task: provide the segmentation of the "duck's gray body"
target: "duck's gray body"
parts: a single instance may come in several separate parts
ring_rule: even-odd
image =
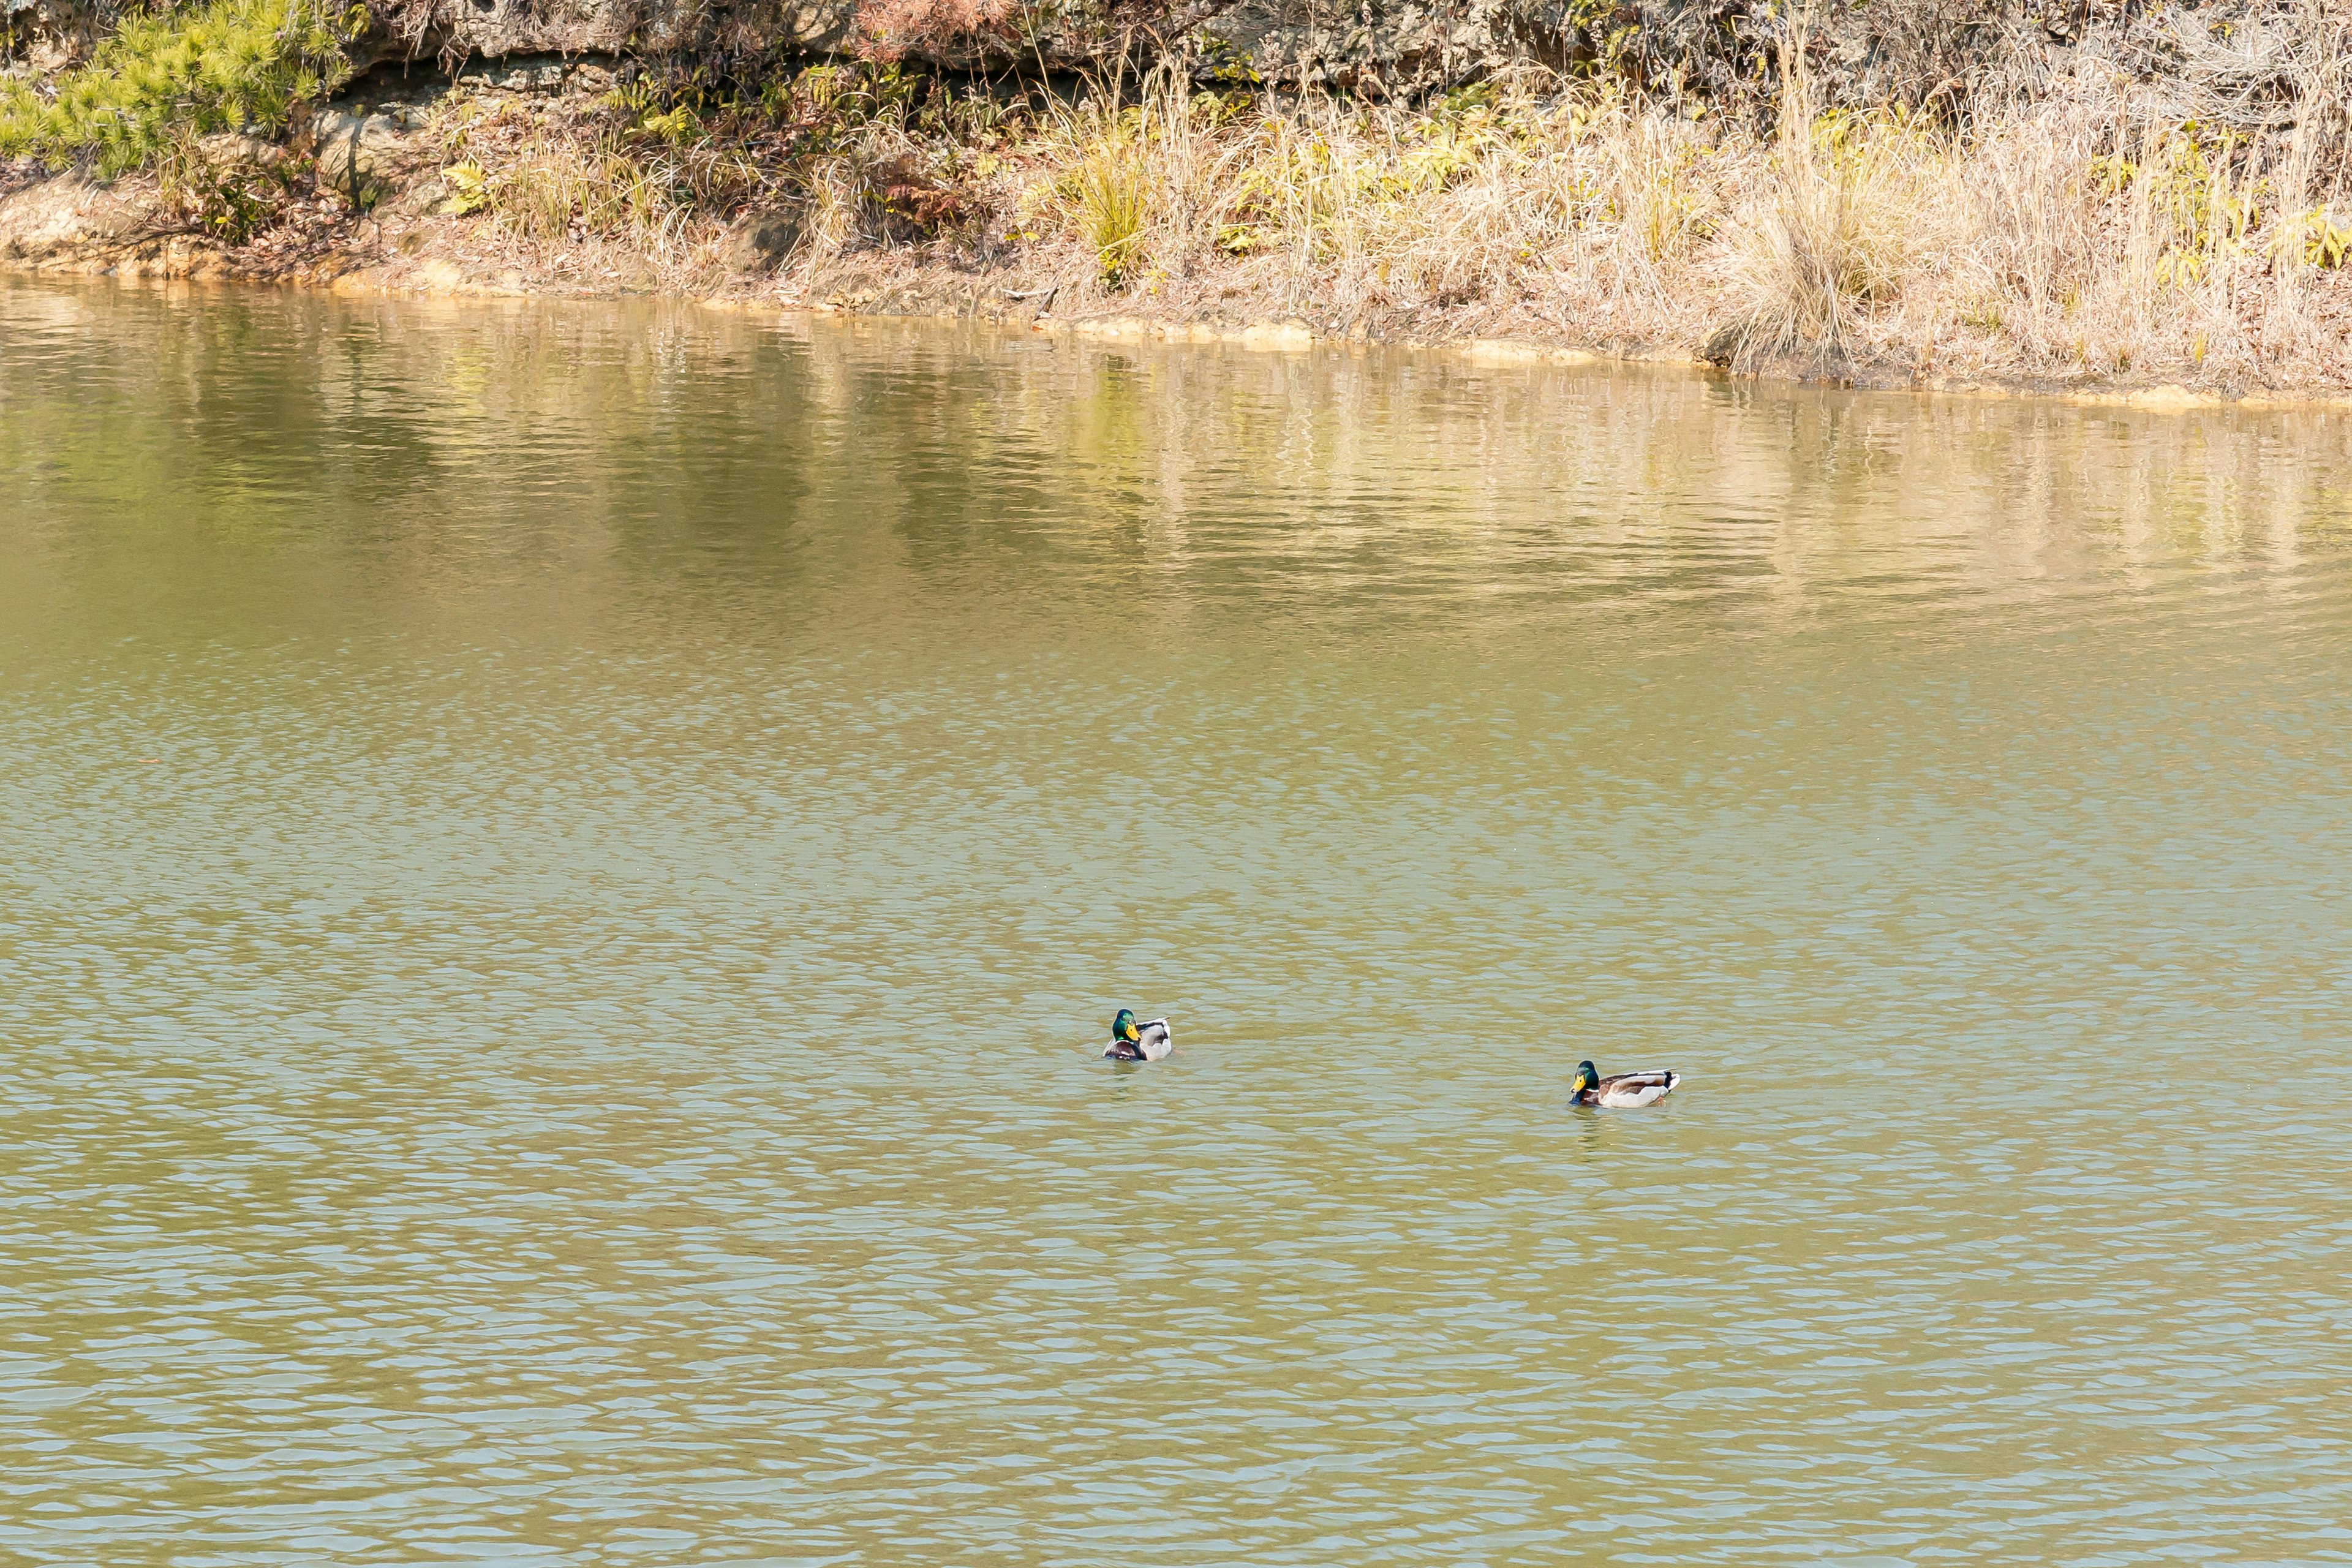
[[[1113,1037],[1100,1053],[1106,1058],[1134,1061],[1158,1061],[1172,1054],[1172,1036],[1168,1020],[1161,1018],[1137,1025],[1137,1038],[1132,1041]]]

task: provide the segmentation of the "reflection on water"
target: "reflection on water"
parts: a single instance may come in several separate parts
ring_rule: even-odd
[[[1651,373],[1471,367],[1435,356],[1154,349],[617,307],[411,303],[0,286],[0,1551],[40,1563],[1229,1563],[2352,1561],[2346,936],[2352,426],[2333,416],[2178,414],[1765,390]],[[1689,1074],[1675,1100],[1640,1116],[1570,1111],[1563,1085],[1583,1057]],[[1174,1015],[1184,1055],[1139,1073],[1087,1059],[1118,1004]]]

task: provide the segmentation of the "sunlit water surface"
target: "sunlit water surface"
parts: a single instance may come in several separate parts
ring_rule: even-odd
[[[1248,1564],[2352,1562],[2352,422],[2338,415],[2173,413],[1786,391],[1633,371],[1476,366],[1438,355],[1153,348],[604,305],[443,304],[0,286],[0,1554],[36,1563]],[[1563,1102],[1578,1058],[1689,1075],[1663,1109],[1598,1116]],[[1181,1056],[1139,1072],[1089,1059],[1118,1004],[1175,1017]]]

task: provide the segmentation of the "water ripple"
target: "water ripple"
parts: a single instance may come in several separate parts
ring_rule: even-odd
[[[1431,354],[1116,349],[916,325],[780,322],[647,307],[434,304],[0,284],[0,1552],[32,1563],[1183,1563],[2352,1562],[2346,1023],[2347,526],[2341,419],[1765,391],[1652,372],[1470,368]],[[1691,1074],[1658,1112],[1592,1118],[1560,1104],[1580,1057]],[[1115,1000],[1176,1012],[1185,1054],[1139,1073],[1088,1055]]]

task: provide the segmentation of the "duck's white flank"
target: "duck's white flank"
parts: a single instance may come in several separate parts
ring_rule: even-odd
[[[1124,1042],[1115,1037],[1106,1045],[1101,1054],[1106,1058],[1149,1061],[1160,1061],[1173,1053],[1172,1034],[1168,1019],[1162,1018],[1142,1023],[1137,1026],[1138,1039],[1134,1042]]]
[[[1607,1109],[1633,1109],[1649,1106],[1661,1100],[1679,1086],[1682,1075],[1671,1069],[1652,1069],[1598,1077],[1584,1078],[1592,1069],[1580,1068],[1580,1081],[1591,1083],[1590,1097],[1583,1103]]]
[[[1600,1104],[1606,1108],[1637,1108],[1649,1105],[1663,1098],[1677,1085],[1680,1075],[1668,1072],[1661,1081],[1612,1088],[1598,1097]]]

